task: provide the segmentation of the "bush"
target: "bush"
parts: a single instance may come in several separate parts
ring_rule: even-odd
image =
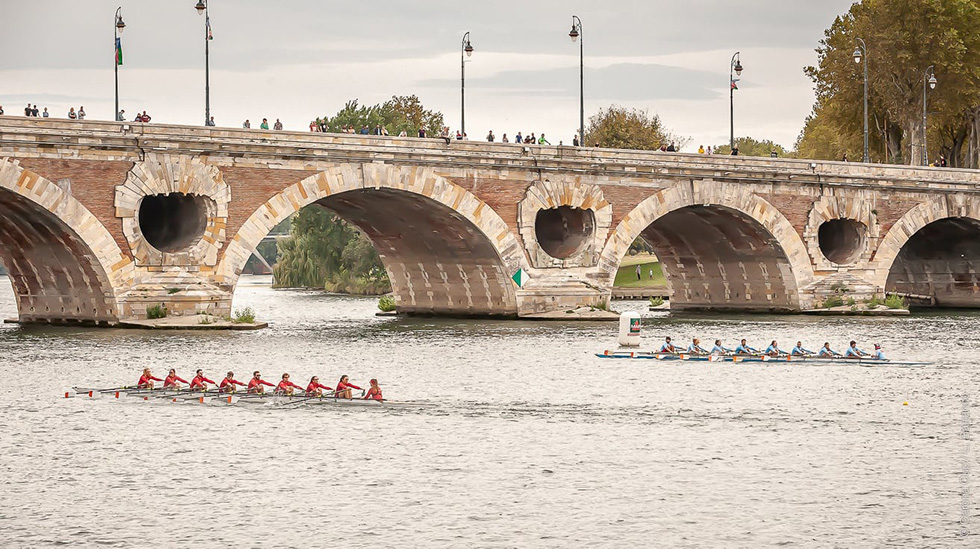
[[[887,296],[884,303],[889,309],[905,309],[909,306],[905,299],[897,295],[893,294]]]
[[[199,324],[204,325],[209,325],[213,323],[213,321],[210,316],[204,315],[205,316],[200,316],[199,320]]]
[[[146,311],[147,315],[147,319],[160,319],[165,318],[168,314],[168,309],[161,304],[159,305],[155,305],[148,307]]]
[[[853,298],[849,298],[846,300],[846,304],[853,307],[856,305],[856,300],[852,297]]]
[[[873,296],[865,302],[868,309],[874,309],[882,305],[883,301],[877,296]]]
[[[844,305],[843,299],[838,295],[833,295],[827,297],[823,304],[823,308],[828,309]]]
[[[396,305],[395,301],[393,297],[389,295],[384,295],[379,298],[378,307],[381,311],[386,312],[391,312],[396,310]]]
[[[250,307],[246,307],[235,311],[234,316],[232,320],[233,323],[254,323],[255,319],[255,314],[254,310]]]
[[[664,300],[660,297],[653,297],[651,298],[650,299],[650,306],[652,307],[656,307],[660,306],[664,304]]]

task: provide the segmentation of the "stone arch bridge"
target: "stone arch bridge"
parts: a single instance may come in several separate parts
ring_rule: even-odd
[[[662,261],[674,309],[794,312],[810,308],[830,292],[845,286],[858,297],[897,291],[944,307],[980,306],[980,172],[771,159],[416,139],[0,117],[0,255],[10,274],[22,322],[80,322],[106,324],[145,315],[147,306],[161,303],[177,313],[228,313],[243,266],[255,247],[278,222],[304,207],[325,207],[355,225],[376,245],[391,279],[398,311],[410,314],[521,316],[607,301],[617,269],[635,238],[644,237]],[[518,269],[528,274],[522,288],[511,279]]]

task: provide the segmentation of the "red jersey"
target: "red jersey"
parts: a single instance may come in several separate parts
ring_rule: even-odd
[[[256,379],[253,377],[249,382],[247,388],[248,392],[263,392],[263,385],[266,386],[274,387],[273,384],[260,379]]]
[[[245,384],[239,381],[232,379],[228,379],[227,377],[222,380],[218,389],[222,392],[235,392],[235,385],[245,386]]]
[[[157,381],[165,381],[154,377],[151,375],[142,374],[137,385],[138,388],[147,387],[149,384],[150,380]]]
[[[382,392],[380,388],[371,387],[364,398],[365,399],[383,400]]]
[[[302,390],[301,387],[287,380],[282,380],[276,387],[275,391],[278,392],[284,393],[288,392],[289,388],[293,388]]]
[[[337,387],[336,390],[338,392],[351,388],[360,390],[364,390],[363,389],[357,386],[350,383],[339,382]]]
[[[164,388],[171,387],[177,387],[177,382],[188,384],[188,382],[179,377],[175,375],[168,375],[164,382]]]
[[[197,375],[192,381],[190,385],[190,389],[194,389],[198,388],[206,390],[207,388],[206,383],[213,385],[217,384],[215,382],[201,375]]]
[[[306,394],[310,396],[315,395],[317,389],[322,389],[332,391],[333,389],[327,386],[316,383],[311,382],[306,389]]]

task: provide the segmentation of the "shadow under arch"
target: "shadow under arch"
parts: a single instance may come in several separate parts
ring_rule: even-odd
[[[930,296],[939,307],[980,308],[980,220],[968,217],[950,217],[931,222],[914,233],[901,248],[889,270],[885,285],[885,291],[911,296]]]
[[[83,205],[53,183],[7,160],[0,160],[0,255],[7,269],[16,297],[19,321],[30,323],[113,323],[119,320],[119,307],[115,289],[131,270],[131,263],[121,252],[109,233]]]
[[[343,165],[321,172],[285,189],[253,213],[232,240],[217,269],[217,280],[232,291],[252,250],[273,227],[288,216],[312,204],[330,210],[359,229],[371,240],[382,259],[391,281],[398,312],[410,314],[440,314],[462,316],[517,316],[517,288],[509,276],[520,267],[526,268],[526,259],[506,223],[486,204],[467,191],[427,169],[372,164],[363,166]]]
[[[668,285],[672,310],[719,310],[793,312],[802,309],[800,290],[813,280],[813,272],[802,239],[788,221],[772,205],[755,195],[717,183],[702,183],[666,189],[642,202],[621,222],[603,252],[601,265],[613,278],[632,241],[641,236],[650,244],[661,263]]]

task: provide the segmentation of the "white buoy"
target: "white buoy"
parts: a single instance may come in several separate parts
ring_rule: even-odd
[[[620,315],[618,343],[622,346],[631,347],[638,347],[641,343],[641,315],[636,312],[628,311]]]

